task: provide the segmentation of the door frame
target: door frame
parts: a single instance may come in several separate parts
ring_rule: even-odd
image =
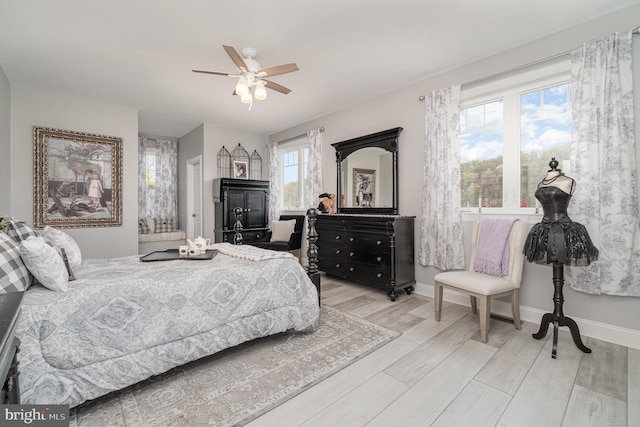
[[[186,160],[186,223],[186,237],[190,239],[203,235],[203,222],[202,213],[203,209],[202,160],[202,155],[199,155],[190,159]],[[192,218],[194,213],[193,208],[195,200],[199,200],[200,204],[200,230],[194,230],[194,227]],[[195,194],[195,188],[194,173],[196,165],[200,165],[200,185],[198,194]]]

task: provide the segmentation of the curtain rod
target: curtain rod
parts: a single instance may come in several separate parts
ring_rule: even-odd
[[[285,143],[307,136],[307,133],[302,133],[304,134],[297,135],[281,141],[276,141],[280,144]],[[319,130],[321,133],[324,132],[324,127],[320,127]]]
[[[484,81],[489,80],[508,74],[541,64],[547,62],[549,62],[562,57],[570,54],[572,50],[570,50],[555,55],[512,68],[508,70],[482,77],[462,84],[460,87],[471,86]],[[640,26],[639,26],[632,30],[632,34],[640,34]],[[418,98],[419,101],[423,101],[426,99],[426,95],[420,95]]]

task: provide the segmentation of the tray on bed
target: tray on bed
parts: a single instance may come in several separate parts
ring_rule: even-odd
[[[178,260],[210,260],[217,255],[218,251],[216,250],[206,250],[206,253],[198,255],[180,256],[178,249],[169,249],[164,251],[155,251],[141,257],[140,256],[140,261],[145,262],[155,261]]]

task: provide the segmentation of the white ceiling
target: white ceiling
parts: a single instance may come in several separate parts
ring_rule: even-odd
[[[139,132],[179,138],[202,122],[263,134],[270,134],[425,79],[429,76],[476,60],[640,2],[634,0],[215,0],[0,0],[0,64],[11,84],[62,92],[134,108],[139,111]],[[192,68],[234,73],[235,67],[222,48],[222,44],[234,45],[238,51],[248,46],[258,49],[257,59],[263,67],[295,62],[301,69],[294,73],[272,77],[273,81],[289,88],[293,91],[286,96],[270,90],[267,101],[255,101],[251,111],[232,94],[235,83],[233,78],[192,73]]]

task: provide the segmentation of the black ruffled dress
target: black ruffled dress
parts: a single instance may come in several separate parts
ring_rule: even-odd
[[[557,262],[567,265],[578,266],[586,266],[598,259],[598,249],[594,246],[586,229],[582,224],[572,221],[567,214],[567,209],[571,196],[558,188],[552,187],[539,187],[535,193],[535,197],[539,200],[543,208],[544,217],[541,222],[533,226],[526,239],[523,251],[528,261],[540,264],[549,264]]]

